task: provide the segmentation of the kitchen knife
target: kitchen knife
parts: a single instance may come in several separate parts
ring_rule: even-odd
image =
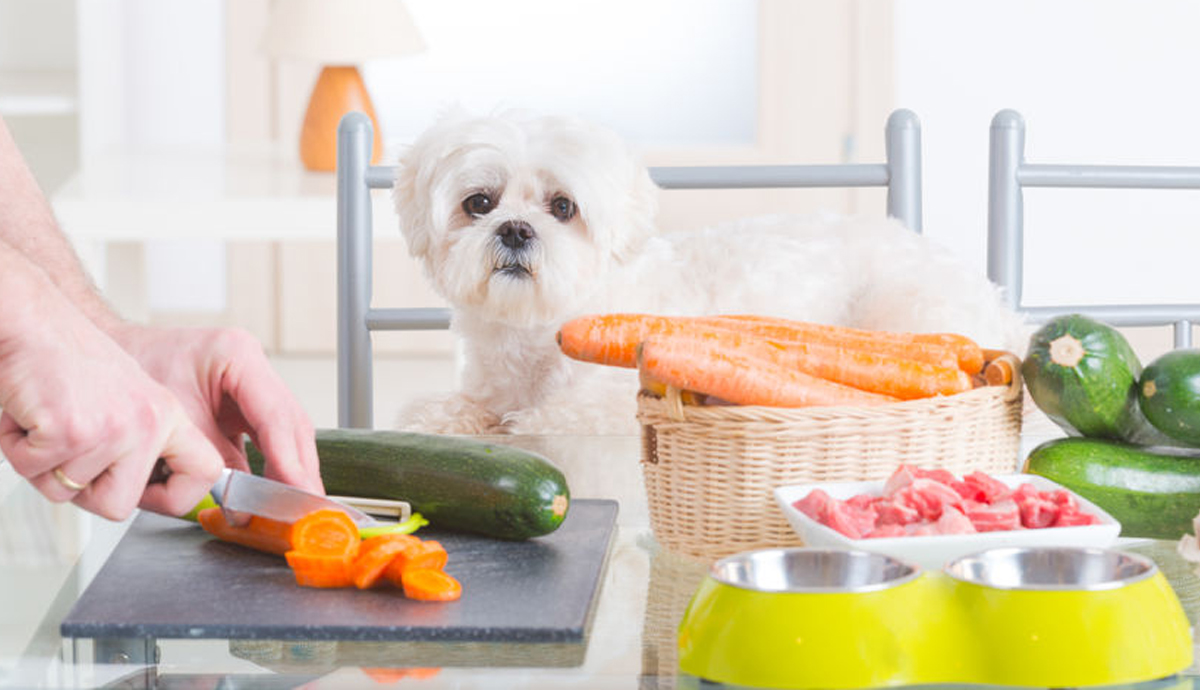
[[[226,510],[247,513],[283,522],[294,522],[314,511],[325,509],[339,510],[347,514],[360,528],[379,526],[380,522],[358,509],[287,484],[244,472],[227,469],[222,470],[221,477],[211,491],[214,500]]]

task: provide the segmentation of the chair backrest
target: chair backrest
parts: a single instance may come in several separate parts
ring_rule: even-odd
[[[1191,342],[1191,323],[1200,319],[1200,304],[1072,305],[1025,307],[1021,304],[1023,272],[1023,187],[1088,188],[1200,189],[1200,167],[1029,164],[1024,159],[1025,124],[1020,114],[1012,110],[1002,110],[993,117],[990,133],[988,219],[988,277],[1003,288],[1010,306],[1023,312],[1035,323],[1066,313],[1081,313],[1116,326],[1153,326],[1174,325],[1174,347],[1189,347]]]
[[[370,166],[374,132],[369,118],[355,111],[343,117],[338,130],[337,179],[337,318],[338,422],[341,427],[370,428],[373,424],[372,348],[370,332],[376,330],[428,330],[449,327],[450,310],[434,308],[371,308],[372,246],[371,190],[394,186],[395,166]],[[891,114],[886,123],[886,162],[878,164],[794,165],[695,167],[651,167],[651,178],[663,189],[849,187],[887,186],[887,213],[917,232],[921,232],[921,145],[919,120],[911,111],[897,110]]]

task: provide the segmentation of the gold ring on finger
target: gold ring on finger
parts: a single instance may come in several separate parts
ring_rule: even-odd
[[[55,468],[53,471],[53,475],[59,483],[69,490],[76,492],[84,490],[87,486],[87,484],[82,484],[70,478],[59,468]]]

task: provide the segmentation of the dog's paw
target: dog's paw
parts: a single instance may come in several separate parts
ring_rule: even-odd
[[[474,400],[464,395],[456,394],[448,397],[418,401],[410,404],[403,408],[397,421],[397,430],[436,434],[469,435],[498,434],[509,433],[501,424],[500,417]]]

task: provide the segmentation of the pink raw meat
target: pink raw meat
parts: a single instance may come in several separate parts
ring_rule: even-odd
[[[901,464],[886,481],[881,494],[886,497],[892,496],[901,489],[911,484],[913,480],[917,478],[916,469],[910,466]]]
[[[897,491],[895,498],[897,502],[911,507],[917,510],[924,519],[931,520],[937,520],[942,514],[944,507],[951,506],[962,508],[962,497],[949,486],[930,479],[918,478],[910,484]]]
[[[832,498],[827,508],[825,525],[853,539],[858,539],[875,529],[875,515],[874,510],[862,510]]]
[[[803,498],[794,502],[793,507],[817,522],[824,523],[828,504],[833,500],[826,492],[818,488],[811,491]]]
[[[994,503],[1004,500],[1013,494],[1013,490],[1002,482],[981,471],[975,471],[963,477],[963,483],[973,488],[979,497],[974,499],[986,503]]]
[[[881,497],[876,500],[875,505],[877,512],[879,525],[907,525],[921,520],[921,515],[916,509],[907,505],[890,499]]]
[[[977,531],[970,519],[957,508],[953,506],[946,506],[941,515],[934,524],[935,533],[944,535],[951,534],[969,534]]]
[[[1009,530],[1022,528],[1020,509],[1014,500],[1006,499],[996,503],[990,504],[969,500],[965,502],[965,514],[971,521],[978,532]]]
[[[1033,529],[1049,527],[1055,523],[1061,511],[1060,506],[1039,493],[1034,495],[1020,494],[1015,500],[1020,509],[1022,526]]]

